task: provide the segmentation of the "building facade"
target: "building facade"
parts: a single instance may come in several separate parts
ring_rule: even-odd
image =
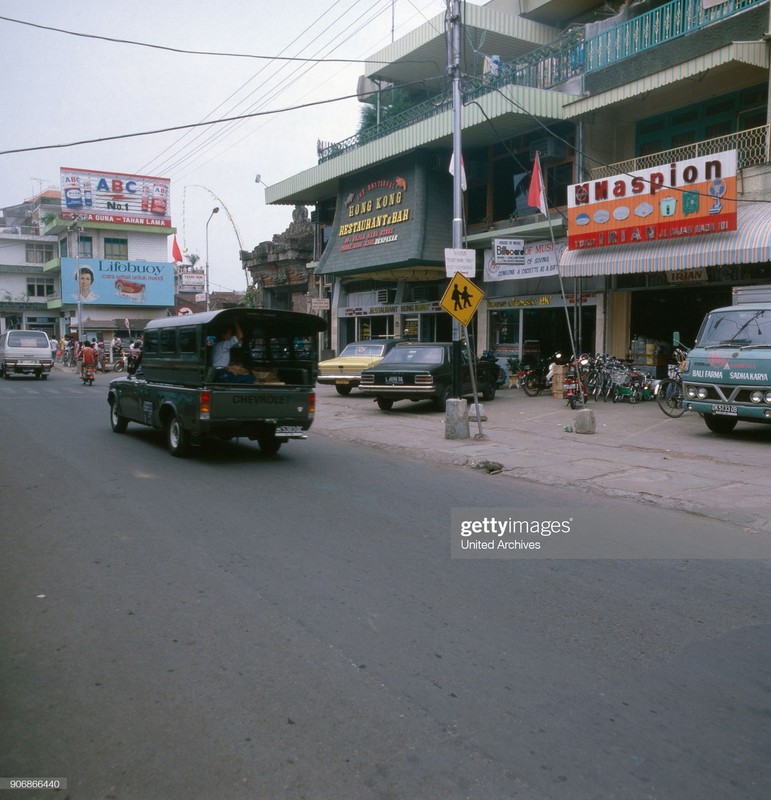
[[[659,363],[675,335],[692,342],[705,311],[731,302],[733,287],[771,282],[771,167],[769,153],[769,0],[616,0],[495,0],[483,6],[462,5],[461,145],[464,171],[463,247],[476,251],[476,278],[486,293],[472,324],[477,349],[489,348],[506,357],[568,349],[571,329],[578,349],[627,357],[635,347],[653,348]],[[330,324],[333,349],[355,339],[388,336],[433,340],[450,339],[450,321],[438,303],[447,285],[444,250],[452,246],[453,182],[448,170],[453,147],[453,101],[447,65],[445,16],[441,15],[371,57],[359,82],[359,99],[378,107],[377,122],[340,143],[318,143],[318,165],[270,187],[265,194],[270,203],[314,205],[320,256],[315,265],[316,293],[331,299]],[[724,230],[662,223],[658,228],[642,217],[639,237],[595,247],[575,247],[578,221],[567,221],[578,187],[620,176],[655,171],[663,173],[671,205],[682,201],[668,176],[685,172],[696,158],[734,151],[736,155],[735,221]],[[515,273],[497,270],[496,242],[522,241],[524,267]],[[538,152],[549,217],[528,202]],[[642,216],[659,212],[663,195],[657,191],[650,201],[616,213]],[[388,114],[397,92],[399,113]]]
[[[45,264],[54,258],[58,245],[56,237],[43,234],[42,218],[59,210],[60,194],[58,190],[48,190],[13,206],[0,209],[0,332],[16,328],[43,330],[50,336],[60,336],[63,332],[62,319],[57,311],[50,310],[47,304],[60,294],[60,284],[55,276],[45,272]]]

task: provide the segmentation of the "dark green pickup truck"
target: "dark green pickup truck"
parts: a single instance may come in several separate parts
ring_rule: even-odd
[[[123,434],[131,422],[164,430],[168,448],[174,456],[185,456],[192,446],[202,446],[208,438],[230,439],[240,437],[256,440],[263,451],[275,454],[287,440],[305,438],[315,416],[315,383],[318,366],[318,334],[325,329],[325,322],[318,316],[287,311],[241,308],[152,320],[144,331],[142,357],[134,374],[112,380],[109,389],[110,420],[113,431]],[[229,351],[230,366],[225,370],[215,368],[213,356],[217,342],[232,341]]]

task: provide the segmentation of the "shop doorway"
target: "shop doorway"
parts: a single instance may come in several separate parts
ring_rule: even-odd
[[[671,346],[674,332],[678,332],[682,342],[689,347],[693,344],[705,314],[715,308],[731,305],[732,300],[731,286],[712,287],[707,285],[632,292],[631,303],[630,339],[641,338]]]

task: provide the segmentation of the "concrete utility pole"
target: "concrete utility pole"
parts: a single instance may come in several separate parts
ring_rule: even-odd
[[[461,29],[460,0],[447,0],[447,10],[446,19],[448,50],[448,71],[452,77],[453,137],[453,202],[452,245],[453,249],[461,249],[463,234],[463,203],[462,182],[463,168],[461,142],[461,112],[462,108],[460,51],[461,47]],[[461,355],[461,324],[454,318],[452,332],[452,395],[454,399],[460,397],[461,387],[460,375]]]

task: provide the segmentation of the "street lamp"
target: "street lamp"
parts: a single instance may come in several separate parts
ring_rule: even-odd
[[[75,261],[75,277],[77,297],[77,318],[78,340],[82,344],[83,338],[82,297],[80,279],[80,229],[77,218],[68,228],[74,233],[75,243],[74,257]]]
[[[210,221],[215,214],[219,212],[219,207],[214,207],[207,221],[205,228],[206,263],[205,266],[205,285],[206,309],[209,312],[210,308],[209,277],[209,245],[208,230]]]

